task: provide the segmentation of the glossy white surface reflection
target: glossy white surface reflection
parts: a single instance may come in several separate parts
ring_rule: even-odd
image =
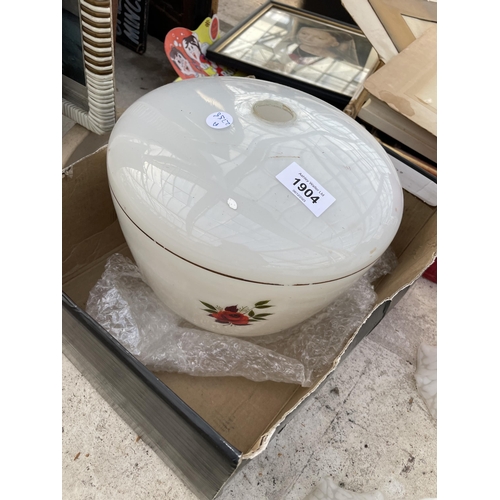
[[[362,127],[340,111],[309,95],[281,85],[238,77],[219,77],[181,81],[167,85],[142,97],[121,116],[111,135],[108,148],[108,177],[121,228],[144,278],[162,300],[175,312],[200,327],[215,332],[239,336],[252,336],[273,333],[295,325],[319,311],[362,275],[387,249],[398,229],[403,211],[403,195],[395,169],[383,149]],[[288,188],[275,177],[293,162],[308,175],[299,179],[289,179]],[[329,206],[313,205],[315,195],[323,203],[327,197],[312,191],[317,188],[330,194],[336,200]],[[296,181],[300,196],[293,192]],[[215,113],[217,120],[206,122]]]
[[[152,239],[189,261],[231,276],[264,283],[301,284],[337,279],[355,272],[374,262],[390,244],[400,223],[403,205],[401,188],[393,166],[385,153],[372,137],[353,120],[322,101],[290,88],[257,80],[234,77],[220,77],[169,84],[142,97],[123,114],[112,133],[109,143],[108,162],[110,184],[116,199],[131,220]],[[294,160],[316,179],[337,199],[318,219],[274,177]],[[255,104],[267,100],[279,102],[293,111],[295,119],[284,122],[273,122],[257,117],[252,109]],[[234,122],[224,129],[214,129],[206,125],[206,117],[216,111],[229,112]],[[227,199],[236,201],[237,211],[228,206]]]

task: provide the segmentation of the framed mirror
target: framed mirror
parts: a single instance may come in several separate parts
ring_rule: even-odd
[[[62,106],[63,114],[96,134],[104,134],[112,129],[116,121],[115,106],[114,62],[114,43],[111,0],[62,0]]]
[[[207,49],[207,58],[217,63],[263,79],[287,85],[314,95],[342,109],[348,104],[351,98],[369,74],[373,72],[379,62],[378,56],[368,40],[358,28],[317,14],[273,1],[269,1],[250,16]]]

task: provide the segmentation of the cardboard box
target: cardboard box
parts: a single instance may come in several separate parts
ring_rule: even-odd
[[[116,252],[132,257],[119,227],[109,191],[106,170],[106,146],[63,170],[63,352],[117,412],[201,499],[213,499],[235,472],[264,450],[272,437],[295,413],[303,401],[312,394],[364,336],[371,331],[412,284],[434,260],[436,255],[436,228],[437,210],[409,193],[405,193],[405,210],[402,224],[392,246],[398,258],[398,265],[392,274],[381,278],[376,285],[378,302],[359,330],[344,339],[333,365],[315,387],[304,388],[297,385],[272,382],[256,383],[240,377],[200,377],[171,373],[152,373],[127,352],[117,341],[84,311],[88,293],[100,277],[108,257]]]

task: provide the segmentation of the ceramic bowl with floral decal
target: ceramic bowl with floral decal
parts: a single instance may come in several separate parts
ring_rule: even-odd
[[[215,77],[174,82],[143,96],[122,114],[110,136],[107,158],[109,184],[119,223],[135,260],[148,284],[165,304],[182,317],[201,328],[218,333],[237,336],[256,336],[274,333],[295,325],[319,312],[359,278],[375,263],[392,241],[400,225],[403,211],[403,195],[396,171],[384,150],[364,128],[339,110],[310,95],[279,84],[239,77]]]

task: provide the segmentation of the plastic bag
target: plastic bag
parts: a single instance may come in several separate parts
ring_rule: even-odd
[[[376,302],[376,296],[371,282],[395,268],[396,260],[392,251],[387,251],[366,275],[332,304],[308,320],[286,331],[272,335],[242,339],[205,331],[187,322],[167,308],[144,281],[136,265],[120,254],[114,254],[107,261],[103,275],[90,292],[86,310],[95,319],[133,355],[152,371],[178,372],[198,376],[242,376],[254,381],[269,380],[299,384],[308,387],[331,366],[348,334],[355,331]]]

